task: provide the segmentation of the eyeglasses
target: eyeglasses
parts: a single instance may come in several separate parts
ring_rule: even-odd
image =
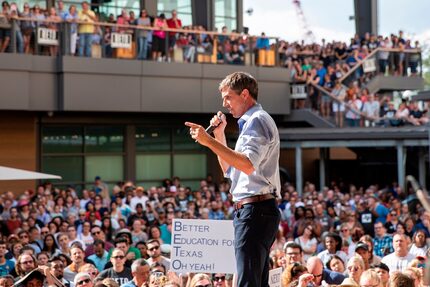
[[[225,276],[215,276],[214,279],[214,281],[224,281],[225,280]]]
[[[343,229],[340,231],[344,232],[348,231],[348,229]]]
[[[24,265],[30,264],[33,264],[35,262],[31,261],[24,261],[20,263]]]
[[[155,246],[151,248],[148,248],[149,251],[152,251],[160,249],[159,248],[159,246]]]
[[[92,280],[88,278],[88,279],[83,280],[78,282],[77,283],[78,286],[81,285],[89,283],[89,282]]]
[[[359,270],[359,267],[355,266],[350,266],[346,268],[350,271],[352,271],[352,270],[356,272]]]
[[[91,234],[93,235],[97,235],[101,233],[101,231],[96,231]]]
[[[195,285],[195,287],[210,287],[213,285],[209,284],[205,284],[207,285]]]
[[[120,259],[121,260],[125,258],[125,256],[117,255],[119,256],[112,256],[113,259]]]

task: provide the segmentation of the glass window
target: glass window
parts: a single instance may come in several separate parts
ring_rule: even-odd
[[[61,182],[82,182],[83,180],[82,176],[83,172],[83,157],[71,157],[61,156],[51,157],[47,156],[43,157],[42,166],[42,172],[51,174],[60,175],[62,178]]]
[[[124,129],[121,127],[87,127],[85,137],[85,152],[123,152],[124,148]]]
[[[200,188],[200,180],[189,181],[185,180],[181,180],[181,186],[188,187],[190,187],[192,191],[199,190]]]
[[[83,143],[82,128],[78,127],[42,127],[42,152],[46,154],[47,153],[78,153],[82,152],[83,147]]]
[[[227,26],[229,32],[233,30],[237,29],[237,15],[236,0],[215,0],[215,27],[217,27],[219,32],[223,26]]]
[[[114,14],[116,20],[117,16],[121,15],[121,10],[124,9],[129,13],[130,11],[134,11],[136,18],[138,18],[140,9],[140,3],[139,1],[131,0],[116,0],[105,3],[108,1],[104,1],[102,5],[99,6],[99,11],[102,17],[107,19],[109,15],[110,14]]]
[[[174,128],[173,135],[173,149],[176,150],[201,150],[201,151],[205,150],[205,147],[195,142],[191,137],[189,133],[189,128],[187,127],[183,127],[175,129]]]
[[[171,177],[171,158],[170,154],[155,154],[151,155],[148,154],[144,155],[136,155],[136,178],[139,180],[151,180],[169,178]]]
[[[162,181],[138,181],[137,183],[136,181],[136,186],[141,186],[145,188],[146,189],[150,189],[148,188],[162,186]]]
[[[150,151],[170,151],[171,148],[170,133],[171,130],[167,128],[136,128],[136,132],[135,136],[136,140],[136,150],[139,151],[149,152]]]
[[[119,181],[123,180],[124,176],[123,171],[123,155],[111,156],[85,156],[85,182],[93,182],[95,177],[99,176],[105,181]]]
[[[207,174],[206,159],[206,154],[175,154],[174,157],[173,175],[185,179],[198,179],[205,178]]]
[[[178,17],[181,21],[183,26],[192,25],[192,13],[191,0],[158,0],[157,3],[157,8],[158,14],[164,13],[167,19],[171,18],[171,12],[172,10],[176,10],[178,14]]]

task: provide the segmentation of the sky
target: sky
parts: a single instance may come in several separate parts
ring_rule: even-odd
[[[289,41],[299,41],[304,38],[304,33],[303,22],[298,15],[296,8],[293,4],[293,0],[243,0],[244,10],[253,9],[252,15],[244,14],[244,26],[250,28],[249,33],[253,35],[257,35],[264,31],[267,36],[276,36]],[[430,0],[378,0],[378,32],[383,35],[387,35],[403,30],[406,36],[413,40],[418,39],[421,43],[425,42],[430,48],[430,22],[429,18],[430,4]],[[354,16],[354,0],[300,0],[303,13],[307,22],[308,26],[315,36],[316,40],[319,41],[323,38],[329,41],[336,40],[349,41],[350,37],[355,33],[355,24],[354,20],[349,20],[350,16]]]

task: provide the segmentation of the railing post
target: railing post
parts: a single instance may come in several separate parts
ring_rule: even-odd
[[[279,42],[278,40],[280,39],[276,38],[275,47],[275,66],[278,67],[279,65],[279,61],[280,63],[279,58],[278,52],[279,46]]]
[[[38,34],[39,23],[40,22],[36,21],[35,32],[35,37],[34,41],[35,43],[34,50],[36,55],[39,55],[40,51],[39,47],[38,40],[39,35]]]
[[[11,28],[11,40],[9,48],[11,53],[16,53],[17,49],[16,44],[17,46],[17,40],[16,36],[17,30],[17,23],[16,19],[12,18]]]
[[[419,51],[419,58],[420,72],[420,76],[422,79],[423,74],[422,73],[422,53],[423,52]]]
[[[105,26],[101,26],[101,28],[100,28],[102,32],[101,47],[101,52],[102,58],[106,58],[106,51],[105,34],[106,28]]]

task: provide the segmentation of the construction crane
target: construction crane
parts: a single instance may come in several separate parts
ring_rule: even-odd
[[[292,0],[294,6],[295,6],[298,19],[299,19],[301,25],[304,32],[304,41],[310,43],[314,43],[316,42],[316,38],[314,34],[310,28],[308,24],[305,16],[302,9],[300,0]]]

